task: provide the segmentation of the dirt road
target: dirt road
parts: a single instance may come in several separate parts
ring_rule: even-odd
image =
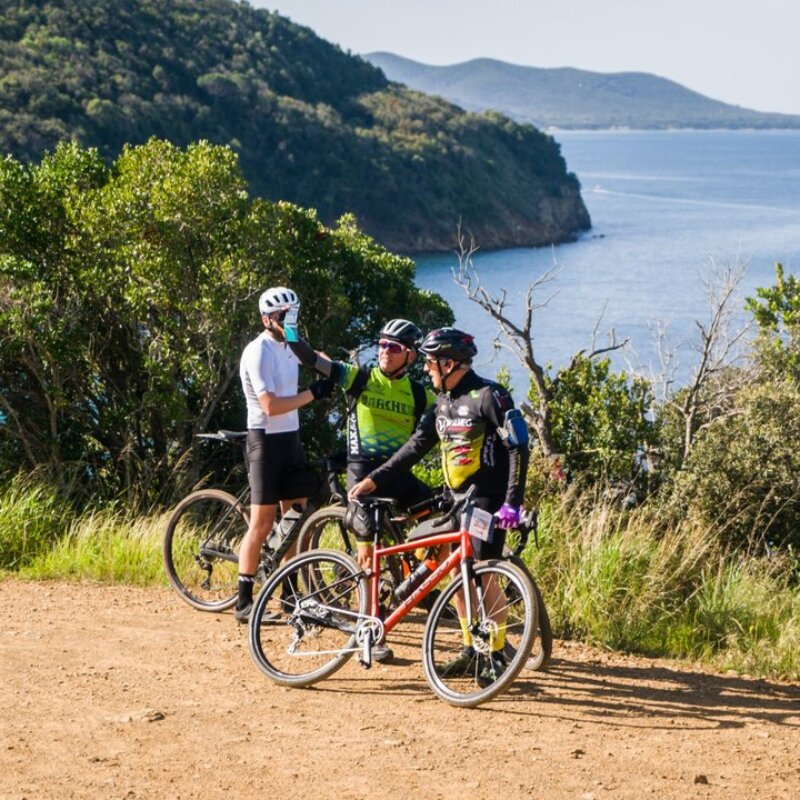
[[[732,674],[714,675],[670,662],[611,655],[566,642],[557,643],[551,670],[546,674],[523,673],[510,693],[472,712],[452,708],[433,697],[423,677],[416,632],[393,632],[396,662],[365,671],[354,662],[315,689],[293,690],[277,687],[263,678],[250,661],[245,632],[230,616],[196,613],[166,590],[7,581],[0,584],[0,798],[265,798],[390,798],[394,800],[465,797],[576,799],[800,798],[800,686],[766,682]]]

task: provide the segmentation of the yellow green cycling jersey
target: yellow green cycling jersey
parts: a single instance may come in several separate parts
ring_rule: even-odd
[[[331,376],[341,387],[349,399],[349,409],[347,431],[348,460],[384,460],[397,451],[410,437],[424,411],[435,402],[437,396],[406,375],[393,380],[389,378],[377,367],[369,369],[337,361],[332,364]]]

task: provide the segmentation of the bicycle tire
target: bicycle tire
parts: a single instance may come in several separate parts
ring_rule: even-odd
[[[289,561],[272,574],[257,598],[251,616],[248,631],[250,653],[260,671],[273,681],[283,686],[302,687],[318,682],[339,670],[353,654],[356,640],[355,629],[358,622],[366,613],[369,599],[368,587],[362,571],[353,559],[337,551],[320,550],[302,553]],[[309,577],[312,573],[316,582],[309,587]],[[322,575],[327,577],[323,586],[319,584]]]
[[[355,559],[356,553],[356,542],[354,534],[347,530],[344,521],[347,507],[340,505],[332,505],[321,508],[309,515],[303,523],[298,536],[298,553],[321,549],[341,551]]]
[[[218,612],[231,608],[236,603],[238,587],[238,550],[249,525],[249,515],[246,508],[232,495],[221,490],[207,489],[191,493],[177,505],[169,519],[162,543],[163,564],[169,582],[181,598],[191,606],[201,611]]]
[[[518,675],[529,655],[536,629],[536,602],[534,589],[528,575],[516,565],[507,560],[490,560],[473,564],[474,575],[485,585],[486,578],[493,577],[498,583],[498,597],[503,602],[487,609],[487,599],[477,607],[477,618],[480,631],[478,638],[473,635],[473,654],[464,663],[462,671],[446,674],[445,666],[457,660],[464,647],[461,627],[451,605],[457,593],[462,591],[463,580],[460,575],[443,590],[429,616],[423,639],[423,663],[426,679],[436,695],[451,705],[468,708],[477,706],[489,700],[507,688]],[[513,647],[513,653],[505,665],[495,671],[488,669],[490,653],[496,649],[497,624],[491,614],[497,616],[501,611],[505,614],[504,629],[505,642]],[[513,587],[514,601],[510,603],[506,589],[510,583]]]
[[[530,579],[535,591],[537,606],[537,628],[530,655],[523,668],[528,671],[545,671],[551,659],[553,644],[553,635],[549,615],[540,590],[532,574],[525,563],[517,556],[510,556],[509,560],[522,569]]]
[[[323,549],[340,551],[355,559],[357,555],[357,541],[354,533],[347,528],[344,522],[347,508],[341,505],[331,505],[318,510],[309,516],[301,529],[298,539],[298,552]],[[380,599],[383,606],[388,609],[396,605],[392,591],[398,587],[410,569],[403,569],[403,558],[397,554],[384,559],[381,574]],[[393,531],[384,526],[381,532],[381,541],[394,543],[398,541]]]

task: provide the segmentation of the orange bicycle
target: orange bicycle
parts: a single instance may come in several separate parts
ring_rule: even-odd
[[[492,515],[473,506],[471,491],[462,496],[444,517],[421,525],[405,542],[382,547],[376,532],[371,569],[365,571],[346,553],[326,550],[305,552],[290,560],[270,577],[256,600],[249,625],[249,644],[252,657],[262,673],[281,685],[299,687],[311,685],[336,672],[356,652],[363,667],[371,667],[371,649],[435,588],[442,590],[428,616],[423,637],[422,657],[425,676],[435,694],[452,705],[471,708],[490,699],[508,687],[528,660],[537,630],[537,588],[531,576],[510,560],[475,561],[470,536],[486,538],[492,535]],[[424,548],[431,571],[390,613],[382,610],[379,593],[381,559],[420,548]],[[358,498],[377,523],[389,499],[369,497]],[[452,550],[441,562],[435,555],[448,547]]]

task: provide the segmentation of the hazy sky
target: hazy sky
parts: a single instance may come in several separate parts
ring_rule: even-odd
[[[253,6],[274,9],[356,54],[384,50],[430,64],[452,64],[478,57],[490,57],[518,64],[545,67],[568,66],[602,72],[643,71],[669,78],[715,99],[758,110],[800,114],[800,0],[526,0],[250,0]]]

